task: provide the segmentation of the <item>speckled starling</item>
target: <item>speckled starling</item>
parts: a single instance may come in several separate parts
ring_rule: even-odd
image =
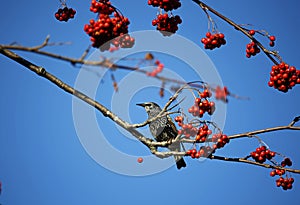
[[[168,141],[177,137],[178,132],[170,116],[169,115],[165,115],[149,123],[149,128],[152,135],[156,141],[160,142],[164,141]],[[159,105],[153,102],[145,102],[147,103],[136,104],[143,107],[144,107],[148,115],[148,119],[150,119],[156,117],[162,110]],[[174,156],[178,170],[179,169],[183,167],[186,167],[186,164],[183,158],[179,156]],[[168,146],[169,150],[179,152],[180,150],[180,143],[174,143]]]

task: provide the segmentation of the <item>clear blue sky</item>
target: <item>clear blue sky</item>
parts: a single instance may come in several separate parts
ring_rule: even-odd
[[[140,177],[126,176],[109,171],[95,162],[81,144],[75,129],[72,112],[72,97],[38,76],[1,55],[0,65],[2,77],[0,83],[1,98],[0,161],[0,180],[3,184],[3,191],[0,197],[0,204],[6,205],[11,204],[52,204],[178,204],[262,204],[299,204],[300,177],[294,174],[295,182],[292,191],[283,191],[275,186],[275,179],[269,176],[269,170],[249,165],[210,161],[200,163],[191,159],[186,159],[188,168],[178,171],[174,166],[158,174]],[[249,40],[212,15],[218,25],[219,30],[225,34],[228,44],[217,51],[205,51],[215,65],[224,83],[233,93],[250,97],[250,101],[229,99],[224,130],[228,135],[247,131],[288,124],[295,116],[300,114],[299,102],[300,86],[296,86],[286,95],[266,86],[272,64],[263,54],[248,60],[245,56],[245,47]],[[90,42],[82,27],[95,15],[89,12],[90,1],[70,1],[66,3],[77,11],[75,18],[66,23],[58,22],[53,16],[59,6],[59,1],[5,1],[1,3],[0,21],[1,29],[0,44],[9,44],[13,42],[31,46],[41,43],[49,33],[53,42],[62,42],[71,41],[72,45],[49,48],[46,50],[73,57],[79,57]],[[300,23],[299,2],[290,0],[284,1],[246,1],[230,0],[225,2],[213,1],[204,2],[240,24],[254,24],[254,28],[266,30],[277,37],[275,49],[279,50],[281,55],[286,62],[300,68],[299,53],[300,40],[298,36]],[[207,20],[201,9],[191,1],[184,0],[181,8],[173,13],[180,14],[183,20],[177,33],[201,46],[200,41],[207,30]],[[130,31],[136,31],[152,29],[151,22],[157,11],[147,5],[147,0],[111,1],[131,20]],[[300,132],[285,131],[276,133],[261,135],[262,139],[274,150],[290,156],[296,168],[300,168],[299,146]],[[79,70],[64,62],[22,52],[17,53],[42,66],[68,83],[74,85]],[[110,141],[122,151],[139,156],[149,155],[149,151],[141,144],[123,137],[111,122],[97,113],[97,120],[112,137]],[[254,150],[257,145],[255,140],[241,139],[232,142],[218,153],[230,156],[244,156]],[[147,116],[139,109],[133,105],[143,100],[143,93],[138,93],[130,102],[133,122],[142,122]],[[107,99],[112,93],[111,82],[109,76],[104,79],[103,91],[98,89],[97,97],[101,102],[108,103]],[[163,104],[168,98],[160,99],[155,90],[149,89],[144,101],[150,99],[152,91],[154,101]],[[176,66],[174,62],[161,55],[161,59],[167,67]],[[115,74],[119,80],[127,73],[121,72]],[[105,160],[110,160],[110,156],[105,156]],[[185,78],[194,79],[186,74]]]

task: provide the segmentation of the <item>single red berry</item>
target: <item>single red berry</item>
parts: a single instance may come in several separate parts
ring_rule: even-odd
[[[277,174],[276,173],[274,170],[270,172],[270,176],[273,177]]]
[[[196,98],[195,101],[196,106],[197,105],[201,102],[201,98]]]
[[[255,34],[255,30],[251,30],[250,29],[249,34],[253,36]]]
[[[137,160],[138,163],[142,163],[143,162],[143,158],[141,157],[140,156]]]
[[[224,39],[225,35],[222,33],[220,33],[219,36],[219,38]]]
[[[269,37],[270,41],[275,41],[276,40],[275,36],[271,36]]]

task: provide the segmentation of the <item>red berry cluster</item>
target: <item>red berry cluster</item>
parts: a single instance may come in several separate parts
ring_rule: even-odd
[[[209,32],[206,33],[206,38],[202,38],[201,41],[204,44],[204,48],[207,49],[214,50],[212,49],[218,48],[222,45],[225,45],[226,43],[225,37],[223,33],[217,33],[213,34]]]
[[[290,177],[291,178],[287,177],[285,178],[281,177],[280,178],[276,180],[276,186],[278,187],[282,187],[283,191],[284,190],[292,189],[292,186],[294,182],[294,178]]]
[[[195,102],[193,106],[188,109],[188,112],[192,114],[194,116],[203,117],[206,111],[209,115],[212,115],[214,113],[215,109],[215,103],[213,102],[208,101],[207,98],[211,97],[211,92],[207,89],[205,89],[200,95],[200,99],[199,97],[195,99]]]
[[[74,17],[76,13],[76,11],[72,8],[65,7],[62,9],[63,8],[58,9],[58,10],[55,14],[55,18],[60,21],[64,21],[67,22],[70,18],[74,18]]]
[[[126,32],[125,34],[121,33],[120,32],[120,36],[116,37],[112,42],[115,47],[127,48],[131,48],[134,45],[135,39],[128,34]]]
[[[160,7],[160,8],[165,10],[166,11],[170,11],[174,9],[174,10],[180,7],[181,7],[181,5],[180,0],[148,0],[148,5],[152,5],[154,7]]]
[[[265,159],[271,160],[276,154],[276,153],[266,148],[266,146],[262,146],[257,148],[256,149],[256,150],[252,152],[251,151],[251,156],[256,162],[263,163],[267,160]]]
[[[189,124],[182,124],[181,126],[182,130],[181,128],[178,132],[178,134],[182,134],[187,138],[194,137],[197,133],[198,132],[197,128],[192,125],[193,124],[187,123]]]
[[[177,122],[180,127],[184,124],[183,123],[184,117],[182,116],[176,116],[174,120],[176,121],[174,122]]]
[[[212,142],[216,142],[217,143],[213,145],[214,150],[215,149],[218,149],[223,147],[230,141],[227,135],[220,133],[216,134],[215,133],[212,137]]]
[[[182,129],[178,130],[178,134],[183,135],[187,138],[193,137],[197,134],[198,130],[198,129],[191,124],[190,123],[186,124],[183,123],[184,118],[182,117],[184,116],[176,116],[175,119],[175,123],[176,121],[181,128]]]
[[[119,50],[119,47],[117,47],[113,46],[109,48],[109,52],[113,52]]]
[[[168,13],[163,13],[165,14],[161,14],[157,15],[157,18],[152,21],[152,25],[157,27],[156,29],[160,31],[164,36],[169,36],[176,32],[178,29],[178,24],[181,24],[182,22],[182,21],[179,15],[173,16],[169,16]]]
[[[260,52],[260,50],[255,42],[252,41],[251,43],[247,44],[246,49],[246,57],[249,58],[252,56],[254,56]]]
[[[158,60],[156,60],[155,63],[156,67],[153,71],[145,73],[149,76],[152,76],[153,77],[157,75],[158,73],[162,72],[163,68],[164,68],[164,64],[163,64]]]
[[[229,95],[229,92],[226,86],[225,85],[222,89],[220,86],[217,86],[215,90],[215,97],[217,100],[221,100],[225,102],[228,102],[227,96]]]
[[[194,158],[207,157],[213,153],[214,153],[215,150],[212,147],[208,146],[204,146],[200,148],[198,152],[196,148],[195,150],[195,148],[187,151],[186,154],[187,155],[192,157],[190,158]]]
[[[201,142],[201,143],[206,141],[207,137],[212,134],[212,132],[208,127],[208,125],[204,124],[203,126],[199,128],[196,136],[195,140]]]
[[[272,170],[270,173],[270,176],[273,177],[277,175],[281,176],[285,174],[285,170],[283,169],[274,169],[276,170]]]
[[[292,166],[292,162],[290,158],[283,158],[285,159],[281,162],[281,166],[283,167],[288,166]]]
[[[290,179],[286,173],[286,178],[283,178],[282,175],[283,175],[287,172],[285,170],[280,168],[276,168],[270,172],[270,176],[273,177],[277,175],[280,176],[276,181],[277,188],[278,187],[282,187],[284,191],[285,190],[292,189],[292,185],[294,181],[294,180],[291,176]],[[284,158],[280,165],[282,166],[280,167],[291,166],[292,166],[292,160],[291,162],[290,158]]]
[[[279,91],[286,92],[297,84],[300,84],[300,70],[297,70],[294,66],[290,66],[287,64],[283,62],[278,65],[274,65],[272,66],[272,70],[270,73],[270,80],[268,83],[269,86],[279,90]]]
[[[93,12],[98,13],[98,18],[96,21],[92,19],[89,23],[84,26],[84,31],[90,36],[90,40],[93,42],[92,45],[94,47],[100,48],[101,51],[108,50],[110,49],[110,43],[114,45],[115,47],[128,48],[132,47],[134,43],[134,38],[130,37],[127,33],[128,33],[128,26],[130,23],[128,19],[120,14],[111,4],[109,0],[103,0],[95,1],[97,0],[92,0],[92,3],[90,9]],[[112,42],[108,43],[107,42],[113,39],[115,39]]]
[[[98,0],[92,0],[90,8],[90,12],[91,11],[95,13],[99,13],[103,14],[110,15],[115,11],[115,8],[112,6],[110,1],[108,0],[102,0],[96,1]]]
[[[275,36],[269,36],[269,40],[270,40],[269,44],[272,48],[275,44],[275,40],[276,40]]]

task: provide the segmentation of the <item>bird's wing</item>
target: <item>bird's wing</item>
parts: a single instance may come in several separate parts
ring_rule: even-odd
[[[170,129],[171,132],[172,130],[173,136],[171,137],[176,138],[177,137],[178,131],[172,119],[169,115],[167,115],[167,119],[168,121],[167,125],[168,129]]]

